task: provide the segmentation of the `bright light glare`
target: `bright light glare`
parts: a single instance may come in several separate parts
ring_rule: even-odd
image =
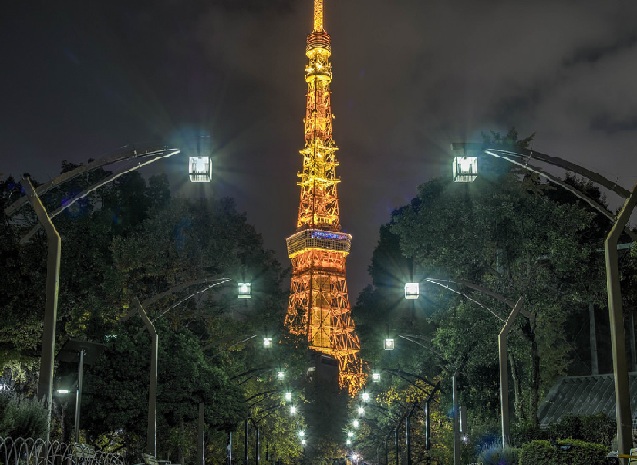
[[[365,410],[364,407],[360,406],[358,408],[358,413],[359,415],[363,415],[365,414]]]
[[[303,430],[299,431],[299,436],[303,438],[304,436],[305,438],[305,432],[306,431]]]
[[[297,413],[297,409],[296,406],[291,406],[290,409],[290,413],[291,415],[295,415]]]
[[[405,293],[405,299],[418,299],[419,295],[419,283],[415,282],[414,282],[405,283],[404,291]]]
[[[354,428],[358,428],[360,425],[360,423],[358,419],[354,419],[352,423]]]
[[[350,445],[352,444],[352,440],[351,439],[347,439],[346,441],[346,445]]]
[[[240,282],[242,283],[238,283],[238,298],[241,299],[250,299],[251,297],[251,283],[250,283]]]
[[[189,157],[189,174],[191,182],[211,182],[211,163],[209,157]]]
[[[272,348],[273,342],[273,341],[272,337],[264,337],[263,340],[263,345],[265,349],[269,349]]]
[[[370,394],[367,392],[363,392],[361,396],[362,396],[362,400],[365,402],[368,402],[370,399]]]
[[[58,389],[56,392],[59,394],[69,394],[71,391],[68,389]]]
[[[453,178],[454,182],[472,182],[476,179],[478,171],[478,157],[454,157],[453,166]]]
[[[277,374],[277,379],[279,380],[283,380],[285,377],[285,372],[283,371],[278,371]]]
[[[394,350],[395,346],[395,342],[393,338],[386,338],[384,341],[384,349],[387,350]]]
[[[292,393],[288,391],[288,392],[285,393],[284,397],[287,402],[290,402],[292,399]]]
[[[375,372],[372,374],[372,378],[373,382],[378,382],[380,381],[381,375],[379,372]]]
[[[352,438],[354,433],[352,431],[348,431],[347,434],[347,436],[351,438],[351,436]]]

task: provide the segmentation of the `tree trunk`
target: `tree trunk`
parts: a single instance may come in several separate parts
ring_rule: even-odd
[[[513,381],[514,401],[514,408],[515,416],[518,421],[524,421],[524,416],[522,406],[522,398],[521,385],[519,375],[519,370],[513,354],[509,353],[508,357],[511,368],[510,372]]]

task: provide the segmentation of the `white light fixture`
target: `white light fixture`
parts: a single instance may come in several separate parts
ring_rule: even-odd
[[[71,391],[68,389],[58,389],[56,392],[59,394],[69,394]]]
[[[359,416],[363,416],[365,414],[365,410],[364,407],[360,406],[358,408],[358,412]]]
[[[478,172],[478,157],[454,157],[453,164],[453,178],[454,182],[472,182],[476,179]]]
[[[355,428],[359,428],[360,424],[360,421],[358,419],[354,419],[352,423],[353,427]]]
[[[272,337],[264,337],[263,340],[263,346],[265,349],[269,349],[272,348],[273,342],[273,341]]]
[[[280,369],[277,373],[277,379],[280,380],[284,380],[285,376],[285,372],[281,370]]]
[[[346,441],[346,445],[350,445],[352,444],[352,440],[351,439],[347,439]]]
[[[238,284],[238,298],[241,299],[250,299],[251,297],[251,283],[241,282],[239,283]]]
[[[292,393],[288,391],[287,393],[286,391],[284,395],[285,401],[290,402],[292,399]]]
[[[380,372],[373,372],[372,375],[372,381],[375,382],[379,382],[381,378],[381,376]]]
[[[305,437],[305,432],[306,431],[302,430],[300,432],[299,430],[299,435],[301,438]]]
[[[306,444],[306,439],[302,439],[301,442],[301,444],[305,446]]]
[[[354,433],[352,431],[348,431],[347,434],[348,438],[349,438],[353,437]]]
[[[409,283],[405,283],[404,291],[405,295],[405,299],[411,300],[416,299],[418,299],[419,295],[419,283],[415,282],[407,282]]]
[[[293,405],[290,408],[290,413],[291,415],[295,415],[297,412],[297,407]]]
[[[363,392],[361,395],[363,402],[369,402],[370,398],[370,394],[367,392]]]
[[[189,157],[189,174],[191,182],[211,182],[211,164],[210,157]]]
[[[395,346],[395,340],[392,338],[385,338],[384,343],[384,350],[394,350]]]

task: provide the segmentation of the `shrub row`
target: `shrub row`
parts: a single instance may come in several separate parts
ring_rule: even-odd
[[[603,445],[586,442],[579,440],[561,440],[554,442],[543,440],[534,440],[522,446],[519,459],[519,465],[605,465],[608,448]]]

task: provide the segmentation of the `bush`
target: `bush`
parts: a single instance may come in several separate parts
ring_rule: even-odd
[[[496,445],[482,451],[479,455],[477,461],[486,465],[517,465],[520,449],[506,446],[504,448],[499,445]]]
[[[47,425],[47,410],[42,403],[37,400],[24,398],[13,394],[2,394],[0,397],[0,407],[3,411],[0,417],[0,437],[11,437],[15,439],[19,437],[26,438],[42,438],[46,435]]]
[[[609,447],[616,433],[616,422],[605,414],[600,413],[595,415],[583,416],[569,416],[562,418],[557,424],[552,424],[549,428],[549,436],[556,439],[561,438],[571,438],[593,443],[603,444]]]
[[[561,440],[553,443],[545,440],[536,440],[523,445],[520,452],[519,465],[561,465],[565,464],[576,465],[605,465],[608,448],[603,445],[599,444],[590,443],[578,440]]]

